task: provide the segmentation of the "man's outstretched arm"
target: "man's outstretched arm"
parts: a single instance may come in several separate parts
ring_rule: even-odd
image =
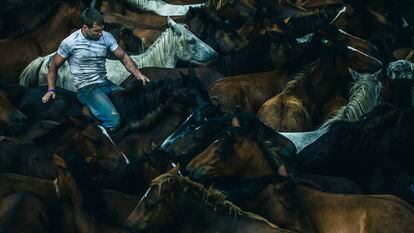
[[[113,51],[114,55],[121,61],[127,70],[137,78],[137,79],[142,81],[144,85],[149,82],[150,82],[150,80],[140,72],[136,64],[130,57],[122,48],[119,47]]]

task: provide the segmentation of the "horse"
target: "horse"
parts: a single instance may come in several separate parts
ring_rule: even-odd
[[[0,229],[5,232],[15,233],[19,232],[36,233],[42,232],[43,233],[49,233],[56,232],[57,229],[55,216],[46,200],[43,199],[34,193],[26,192],[16,192],[1,199],[0,204]]]
[[[379,102],[381,96],[382,84],[378,80],[381,70],[373,74],[361,74],[351,69],[349,69],[354,81],[352,89],[351,87],[349,101],[344,106],[337,108],[330,118],[327,120],[316,130],[308,132],[279,132],[284,136],[288,138],[295,144],[298,153],[313,142],[326,133],[329,128],[334,122],[341,121],[349,121],[354,122],[359,120],[363,116],[373,110],[374,108]]]
[[[159,80],[166,77],[170,79],[178,79],[182,78],[182,74],[188,75],[188,68],[166,68],[150,67],[140,68],[141,73],[148,77],[151,81],[155,80]],[[195,67],[195,71],[196,75],[200,81],[203,89],[207,89],[213,82],[219,79],[223,78],[223,75],[217,70],[202,66],[198,66],[200,67]],[[142,83],[132,76],[130,76],[119,85],[127,89],[133,89],[142,86]]]
[[[74,209],[70,206],[68,206],[64,199],[60,200],[56,192],[56,188],[53,180],[42,179],[14,174],[0,174],[0,180],[2,184],[2,188],[0,191],[0,198],[3,198],[15,192],[31,192],[35,193],[51,205],[56,205],[58,210],[60,209],[63,213],[57,216],[62,224],[62,230],[57,232],[63,232],[72,233],[77,231],[75,228],[76,224],[74,215],[73,214]],[[139,197],[128,195],[110,190],[102,190],[104,201],[109,209],[113,212],[113,220],[117,225],[121,225],[127,218],[139,201]],[[66,226],[69,229],[65,229]]]
[[[290,180],[285,177],[272,176],[270,177],[262,177],[246,182],[235,189],[229,191],[228,199],[233,200],[243,208],[266,217],[273,222],[284,227],[302,232],[330,232],[334,231],[347,232],[407,232],[414,227],[414,208],[402,200],[394,196],[388,195],[342,195],[328,193],[320,191],[314,184],[301,180]],[[357,220],[359,224],[354,224]],[[393,222],[397,219],[398,223]]]
[[[54,183],[56,187],[56,192],[59,198],[70,200],[71,205],[74,210],[75,217],[75,222],[79,232],[85,233],[90,232],[125,232],[117,226],[111,217],[109,210],[106,205],[102,190],[93,182],[86,161],[77,154],[69,152],[61,157],[54,155],[53,159],[59,171]]]
[[[387,75],[390,82],[391,88],[388,99],[389,103],[405,108],[409,107],[414,106],[414,83],[413,81],[414,77],[413,72],[414,68],[414,64],[407,60],[398,60],[388,64],[387,71]]]
[[[358,121],[354,122],[339,121],[331,125],[329,131],[320,137],[314,142],[302,150],[297,156],[297,170],[310,173],[335,175],[345,177],[350,179],[357,183],[364,191],[370,194],[387,193],[396,195],[410,203],[414,203],[414,195],[410,188],[414,180],[412,171],[408,166],[412,161],[410,145],[411,137],[414,131],[412,125],[408,122],[413,113],[413,108],[401,109],[389,104],[379,104],[368,114]]]
[[[183,21],[188,26],[189,30],[193,32],[196,36],[209,45],[214,49],[221,55],[227,55],[232,53],[238,51],[244,47],[249,43],[248,38],[244,37],[241,35],[229,25],[223,22],[219,19],[210,13],[208,11],[206,8],[194,8],[190,7],[188,13],[184,16]]]
[[[347,72],[345,70],[346,65],[352,66],[350,61],[359,67],[366,62],[373,62],[368,69],[375,67],[377,72],[381,67],[382,63],[372,57],[368,57],[356,50],[350,47],[343,47],[339,44],[334,44],[327,48],[321,58],[315,62],[304,68],[304,73],[295,74],[297,78],[289,83],[284,91],[265,102],[259,111],[257,115],[274,129],[281,131],[308,131],[312,130],[320,119],[321,109],[328,99],[338,91],[342,93],[346,93],[344,89],[349,81]],[[353,60],[347,55],[355,56],[359,56],[358,60]],[[359,64],[359,61],[364,63]]]
[[[6,136],[8,136],[22,132],[25,129],[27,120],[28,120],[26,116],[9,102],[9,101],[7,93],[2,90],[0,90],[0,134]]]
[[[130,215],[124,225],[131,232],[164,232],[168,230],[170,232],[181,232],[185,230],[189,232],[249,232],[254,231],[262,233],[279,232],[293,232],[277,226],[260,216],[243,210],[229,202],[225,199],[223,194],[213,189],[207,189],[203,186],[188,179],[175,174],[178,171],[173,169],[167,173],[160,176],[153,180],[148,192],[143,196],[141,200]],[[178,217],[184,214],[187,216],[186,218]]]
[[[271,71],[259,73],[238,75],[234,76],[228,76],[222,79],[217,80],[209,86],[208,90],[211,101],[220,107],[221,111],[226,112],[234,111],[237,107],[244,111],[256,113],[265,102],[272,97],[283,91],[287,83],[293,79],[284,71]]]
[[[82,114],[82,104],[78,101],[74,92],[68,91],[59,87],[56,89],[59,93],[54,100],[44,104],[41,99],[44,94],[47,90],[47,86],[29,88],[7,82],[0,80],[0,89],[6,93],[8,98],[22,113],[26,115],[28,124],[43,120],[49,120],[59,122],[65,121],[65,116],[77,116]]]
[[[140,38],[136,36],[131,28],[123,26],[123,25],[111,23],[104,23],[105,32],[106,31],[107,31],[113,35],[117,41],[119,46],[130,55],[134,55],[142,53],[144,49],[143,48],[143,43],[140,39]],[[115,55],[114,58],[115,60]]]
[[[149,11],[161,16],[180,16],[185,15],[188,11],[190,7],[201,7],[205,4],[202,3],[198,4],[182,5],[178,5],[170,4],[160,0],[124,0],[125,3],[132,7],[140,9],[140,10]]]
[[[0,52],[3,54],[9,54],[10,56],[0,58],[0,79],[16,83],[19,75],[30,62],[37,57],[48,54],[58,47],[59,43],[70,33],[72,29],[77,27],[81,24],[80,19],[80,13],[83,8],[88,5],[82,0],[68,1],[63,1],[53,15],[49,18],[48,22],[32,32],[18,37],[19,38],[8,39],[0,41]]]
[[[27,2],[18,1],[12,2],[3,2],[2,7],[0,11],[0,39],[7,39],[16,38],[24,34],[29,33],[35,30],[44,23],[57,7],[58,3],[57,1],[52,3],[42,0]]]
[[[168,20],[170,26],[145,53],[131,57],[137,64],[139,68],[148,66],[163,67],[175,67],[178,59],[192,63],[199,64],[206,64],[218,57],[217,53],[188,30],[183,25],[175,23],[170,17]],[[48,63],[53,54],[39,58],[33,61],[23,72],[20,77],[20,83],[25,86],[32,82],[37,82],[34,80],[39,80],[39,85],[44,85],[47,80]],[[127,78],[130,74],[119,61],[111,60],[106,60],[107,78],[116,84],[119,84]],[[67,61],[59,69],[56,85],[68,90],[75,91],[74,81],[69,69]]]

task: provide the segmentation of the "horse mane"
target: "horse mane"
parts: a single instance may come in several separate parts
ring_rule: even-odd
[[[151,125],[157,118],[161,116],[165,109],[172,104],[174,97],[185,96],[184,88],[182,79],[169,79],[165,78],[150,83],[145,87],[119,91],[111,94],[110,97],[115,106],[117,106],[117,110],[127,125],[134,128],[139,128]]]
[[[107,207],[102,190],[100,188],[92,179],[90,169],[87,164],[83,157],[77,154],[69,153],[63,156],[65,161],[67,169],[70,175],[73,179],[79,192],[82,194],[81,206],[83,210],[92,216],[96,216],[99,220],[104,221],[111,221]]]
[[[144,49],[141,39],[140,39],[134,35],[131,29],[120,24],[114,23],[105,23],[105,30],[112,34],[117,40],[121,33],[126,33],[128,39],[125,44],[125,50],[131,55],[130,53],[137,53],[137,54],[141,53]]]
[[[299,37],[303,36],[309,33],[314,32],[324,27],[329,23],[328,19],[328,15],[325,12],[317,10],[309,13],[304,13],[303,15],[299,15],[291,16],[291,17],[288,23],[285,27],[288,31],[289,33]]]
[[[357,81],[356,81],[350,91],[351,95],[349,99],[348,104],[342,107],[337,111],[335,115],[323,124],[320,128],[328,127],[330,125],[334,122],[339,120],[356,121],[363,115],[370,111],[376,106],[378,102],[378,98],[381,93],[376,93],[376,89],[379,85],[381,89],[382,87],[381,83],[370,79],[361,78]]]
[[[224,56],[220,56],[219,60],[215,64],[218,70],[219,70],[226,76],[235,75],[241,73],[258,72],[265,71],[273,69],[272,68],[271,64],[264,59],[269,51],[272,41],[272,37],[266,34],[258,37],[254,40],[250,42],[244,47],[237,51],[231,54]],[[252,59],[253,58],[262,58],[260,59]]]
[[[171,28],[167,28],[154,42],[144,53],[137,55],[132,55],[131,58],[137,63],[143,64],[154,63],[153,61],[157,61],[155,66],[162,67],[166,67],[168,66],[164,65],[168,63],[170,59],[175,59],[173,58],[165,58],[165,56],[163,56],[164,52],[162,52],[166,50],[166,47],[170,47],[175,44],[176,43],[174,43],[177,38],[174,36]],[[177,49],[175,48],[171,48],[171,50]],[[141,67],[143,66],[138,66]]]
[[[183,191],[188,193],[197,199],[201,201],[207,207],[215,210],[229,215],[233,214],[236,216],[241,216],[260,221],[266,224],[272,228],[281,229],[275,225],[264,218],[256,214],[242,210],[242,209],[226,199],[225,193],[219,191],[211,187],[207,189],[202,185],[193,181],[186,177],[182,177],[178,175],[166,173],[154,179],[151,183],[151,187],[156,186],[158,187],[158,190],[162,190],[162,188],[165,184],[173,182],[180,185],[180,192],[183,193]],[[187,189],[184,187],[190,187]]]

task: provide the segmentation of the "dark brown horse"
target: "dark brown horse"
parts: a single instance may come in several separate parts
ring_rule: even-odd
[[[8,39],[15,38],[31,31],[35,30],[46,21],[56,8],[59,2],[55,1],[52,2],[44,0],[37,0],[28,2],[20,1],[15,1],[3,2],[2,7],[0,10],[0,39]]]
[[[410,203],[414,203],[414,192],[411,188],[414,180],[414,175],[410,166],[413,161],[411,150],[411,145],[414,129],[410,119],[413,117],[414,112],[413,108],[403,109],[387,104],[380,104],[362,119],[356,122],[338,122],[332,125],[332,129],[319,138],[298,154],[298,170],[304,172],[316,174],[334,175],[348,178],[354,181],[366,192],[370,194],[377,194],[386,193],[395,195],[405,200]]]
[[[26,233],[49,233],[56,232],[56,220],[51,209],[49,207],[46,201],[34,193],[26,192],[17,192],[1,199],[0,204],[0,228],[2,232],[15,233],[25,232]]]
[[[72,233],[77,231],[74,229],[75,223],[75,219],[70,217],[74,211],[72,206],[66,206],[65,203],[59,207],[59,203],[61,203],[56,193],[55,186],[51,180],[41,179],[13,174],[0,174],[0,181],[2,185],[2,189],[0,189],[0,199],[15,192],[31,192],[35,193],[52,205],[57,205],[59,209],[62,208],[62,214],[65,219],[59,221],[68,221],[62,224],[70,229],[62,230],[62,232]],[[117,224],[122,224],[127,218],[139,201],[139,197],[127,195],[110,190],[103,190],[103,196],[107,206],[113,213],[113,221]]]
[[[154,179],[148,192],[142,199],[128,218],[125,225],[130,232],[139,232],[143,231],[148,232],[183,232],[184,229],[187,232],[250,232],[254,231],[260,233],[292,232],[274,225],[262,217],[249,212],[246,212],[226,200],[223,194],[213,189],[207,189],[203,186],[188,179],[175,174],[177,170],[173,170]]]
[[[117,226],[111,217],[101,189],[92,181],[87,163],[83,158],[75,154],[69,153],[64,155],[64,159],[56,155],[54,155],[53,159],[58,168],[58,174],[54,183],[56,186],[56,191],[60,199],[68,199],[74,211],[75,222],[79,232],[83,233],[96,232],[108,232],[112,233],[119,232],[125,232]]]
[[[9,102],[7,93],[1,90],[0,91],[0,134],[4,136],[4,135],[8,135],[18,133],[22,131],[26,125],[25,122],[27,122],[27,117],[17,109]]]
[[[69,35],[72,29],[80,27],[80,13],[82,8],[86,6],[82,0],[77,0],[73,1],[69,0],[61,3],[53,16],[51,16],[47,22],[31,33],[20,36],[17,38],[9,39],[0,41],[0,53],[9,55],[0,57],[0,79],[16,83],[19,75],[29,63],[39,56],[44,56],[54,51],[62,40],[68,35]]]

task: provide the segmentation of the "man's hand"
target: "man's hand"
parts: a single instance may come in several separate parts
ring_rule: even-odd
[[[55,99],[56,95],[56,93],[52,91],[48,91],[42,98],[42,102],[44,103],[48,102],[51,97],[53,98],[51,99]]]
[[[151,81],[145,76],[146,75],[140,74],[136,77],[139,81],[140,79],[143,83],[143,85],[145,85]]]

